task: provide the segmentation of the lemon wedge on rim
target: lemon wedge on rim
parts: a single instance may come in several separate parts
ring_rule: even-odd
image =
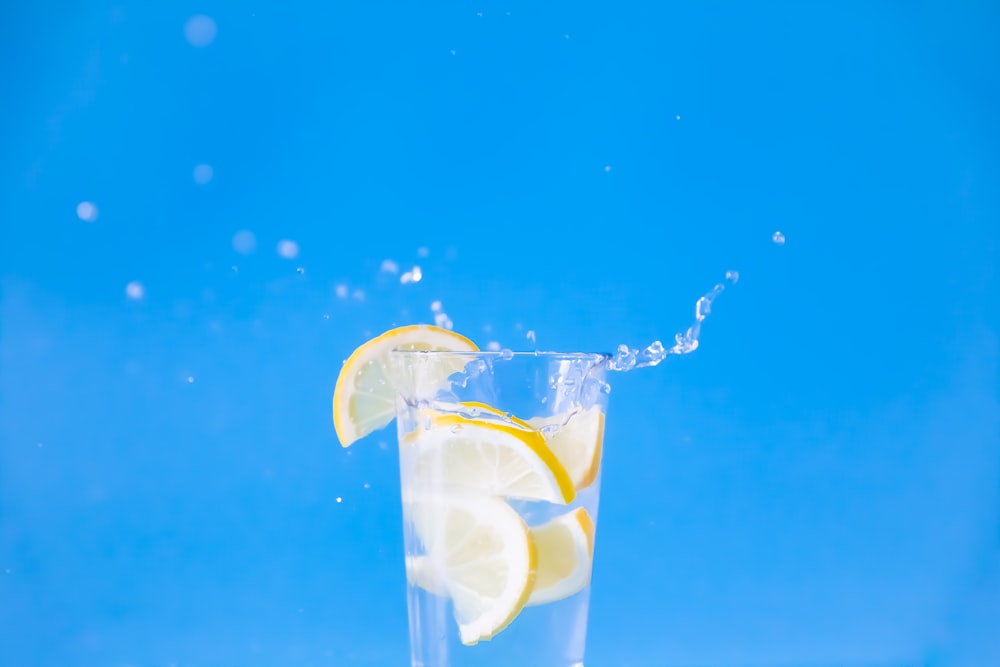
[[[388,369],[390,352],[394,349],[426,350],[478,351],[477,346],[467,338],[450,330],[430,325],[409,325],[390,330],[358,347],[344,363],[337,380],[332,402],[333,423],[342,446],[347,447],[360,438],[388,425],[395,418],[395,391]],[[441,378],[442,385],[447,381],[447,376]]]

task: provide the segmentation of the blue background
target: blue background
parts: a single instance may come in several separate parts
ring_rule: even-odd
[[[1000,665],[1000,410],[998,406],[997,242],[1000,228],[1000,14],[995,3],[895,2],[273,2],[129,2],[5,3],[0,37],[0,666],[29,667],[404,665],[408,662],[396,458],[390,429],[343,451],[335,440],[328,405],[340,363],[362,340],[394,324],[432,320],[431,302],[439,299],[458,330],[480,342],[530,349],[529,329],[542,349],[599,350],[669,339],[692,322],[694,300],[733,269],[741,280],[716,301],[697,353],[615,378],[609,414],[588,666]],[[196,14],[212,16],[218,35],[200,48],[186,40],[185,23]],[[238,253],[232,239],[242,229],[254,233],[256,251]],[[297,258],[278,256],[282,238],[298,243]],[[76,216],[81,201],[98,206],[91,223]],[[421,282],[401,285],[400,274],[418,264]],[[209,183],[192,178],[198,164],[212,165]],[[131,280],[143,285],[141,300],[125,295]]]

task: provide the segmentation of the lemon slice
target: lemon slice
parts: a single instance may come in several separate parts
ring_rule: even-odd
[[[390,330],[358,347],[344,363],[337,380],[332,402],[334,426],[341,444],[346,447],[365,435],[385,427],[395,416],[395,391],[388,372],[389,354],[393,349],[477,351],[476,345],[468,339],[452,331],[431,325],[409,325]],[[446,376],[441,378],[442,385],[448,380]]]
[[[597,477],[600,467],[605,421],[604,414],[597,405],[588,409],[549,417],[536,417],[526,421],[530,426],[541,431],[549,448],[553,452],[569,473],[576,490],[581,490],[591,485]]]
[[[567,471],[548,447],[539,432],[502,422],[496,418],[472,419],[456,414],[436,413],[429,417],[427,429],[422,427],[408,433],[401,440],[407,467],[403,469],[404,478],[413,480],[414,484],[424,483],[440,489],[474,492],[488,495],[567,504],[576,496],[573,484]]]
[[[555,518],[547,523],[529,530],[537,553],[537,566],[534,586],[526,605],[539,605],[560,600],[577,593],[588,585],[591,579],[595,526],[587,510],[581,507]],[[417,586],[436,596],[446,597],[450,595],[445,579],[429,556],[407,556],[406,563],[407,579],[411,585]]]
[[[537,430],[527,422],[511,414],[500,410],[485,403],[473,401],[455,402],[438,401],[433,404],[434,409],[426,413],[432,418],[440,413],[455,414],[472,419],[477,419],[517,426],[526,430]]]
[[[425,550],[425,555],[408,559],[411,571],[419,567],[426,586],[439,594],[446,593],[452,601],[462,643],[470,646],[492,638],[508,626],[524,607],[534,585],[537,556],[529,530],[519,515],[500,498],[473,494],[450,496],[418,496],[404,500],[404,514]]]
[[[580,507],[531,530],[538,554],[537,571],[535,584],[527,605],[537,605],[557,601],[578,593],[589,584],[591,576],[595,526],[586,509]]]

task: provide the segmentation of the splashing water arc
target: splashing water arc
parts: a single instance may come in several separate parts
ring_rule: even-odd
[[[725,275],[726,282],[718,283],[708,292],[698,299],[695,305],[695,320],[685,331],[676,333],[674,346],[666,348],[660,340],[655,341],[642,350],[632,348],[625,344],[620,344],[612,357],[608,362],[608,370],[617,371],[629,371],[634,369],[659,365],[667,356],[688,354],[698,349],[701,325],[711,312],[712,302],[730,285],[735,285],[739,279],[738,271],[729,270]]]

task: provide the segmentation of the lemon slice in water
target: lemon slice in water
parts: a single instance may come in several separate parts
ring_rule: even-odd
[[[590,583],[592,569],[595,526],[587,510],[581,507],[557,517],[542,525],[529,529],[537,556],[534,584],[526,605],[539,605],[557,601],[578,593]],[[406,569],[408,582],[437,596],[450,597],[445,571],[427,555],[407,556]]]
[[[404,498],[404,513],[426,551],[425,555],[407,558],[408,576],[418,584],[438,594],[446,594],[452,601],[462,643],[469,646],[490,639],[509,625],[525,605],[534,586],[537,557],[529,529],[519,515],[501,499],[482,495],[421,496]]]
[[[527,420],[527,424],[543,433],[547,445],[567,470],[577,491],[589,486],[596,480],[600,467],[605,421],[604,414],[597,405],[587,409],[548,417],[537,417]]]
[[[419,427],[402,438],[404,485],[425,483],[439,489],[529,500],[541,500],[566,505],[576,496],[573,484],[567,471],[548,447],[539,432],[503,422],[493,416],[486,418],[468,418],[457,414],[433,413],[428,418],[426,427]]]
[[[534,588],[527,604],[536,605],[557,601],[578,593],[590,583],[595,531],[594,523],[586,509],[580,507],[531,530],[538,554],[537,573]]]

